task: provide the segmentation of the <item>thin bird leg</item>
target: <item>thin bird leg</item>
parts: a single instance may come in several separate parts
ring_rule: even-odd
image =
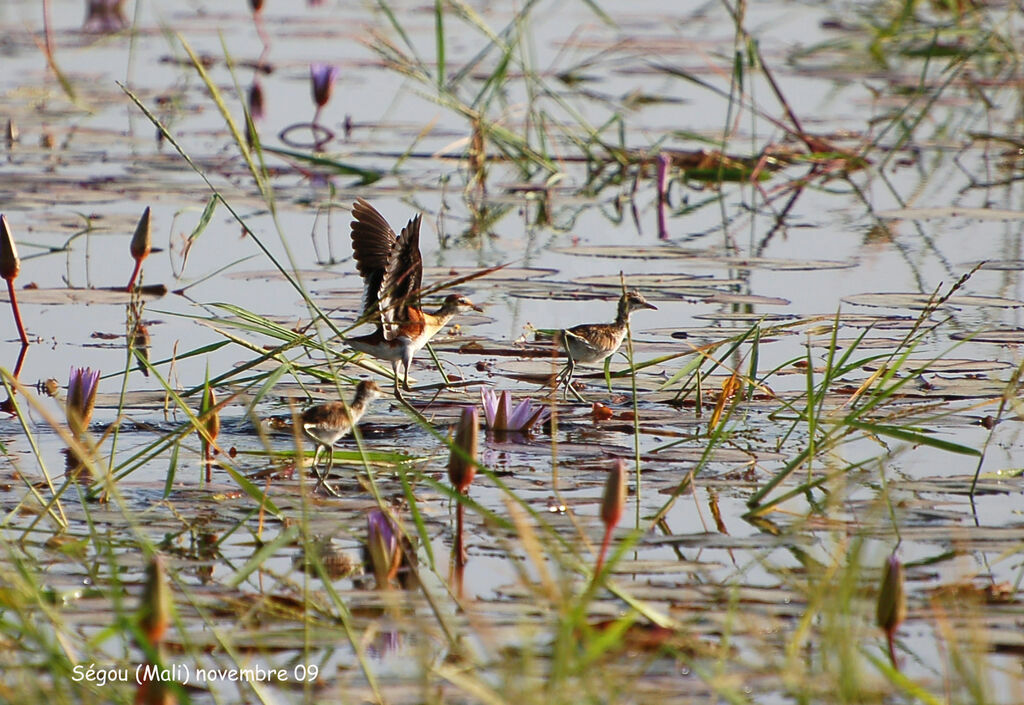
[[[571,392],[576,400],[581,403],[586,403],[585,399],[580,394],[572,384],[572,380],[575,369],[575,362],[570,353],[569,358],[569,362],[567,366],[567,372],[565,380],[565,389],[563,393],[563,401],[566,397],[566,392]]]
[[[403,385],[405,391],[410,391],[408,379],[410,369],[413,355],[411,348],[407,345],[403,351]]]
[[[326,446],[323,444],[318,443],[315,452],[312,468],[317,477],[317,483],[314,488],[314,492],[318,491],[321,486],[324,482],[324,476],[319,469],[319,460],[322,452]]]
[[[563,400],[567,399],[567,393],[570,387],[575,367],[575,362],[571,353],[567,351],[567,363],[564,369],[561,382],[564,383],[565,387],[563,391]]]
[[[396,360],[392,361],[393,379],[393,390],[394,394],[397,398],[401,400],[402,396],[399,389],[399,381],[398,366],[399,362]]]

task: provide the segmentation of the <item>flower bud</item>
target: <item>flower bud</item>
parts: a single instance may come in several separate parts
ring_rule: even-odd
[[[170,621],[171,603],[171,598],[166,576],[165,561],[159,554],[154,556],[146,568],[146,581],[138,612],[140,628],[152,645],[157,645],[162,641]]]
[[[877,604],[876,619],[878,626],[888,634],[892,634],[906,617],[906,609],[904,589],[904,573],[902,564],[894,553],[889,556],[884,567],[882,581]]]
[[[390,518],[382,510],[374,509],[367,516],[367,546],[369,558],[378,588],[383,588],[387,586],[397,573],[401,563],[401,555],[395,529]]]
[[[5,280],[10,281],[17,277],[20,270],[20,260],[18,256],[14,239],[6,219],[4,215],[0,215],[0,276]]]
[[[463,408],[461,417],[457,427],[448,465],[448,475],[453,486],[461,493],[465,493],[475,477],[478,440],[478,413],[475,406],[468,406]]]
[[[130,244],[130,249],[131,255],[135,260],[139,260],[143,259],[151,253],[151,209],[147,206],[139,221]]]
[[[207,383],[204,389],[200,410],[200,415],[210,442],[215,441],[218,435],[220,427],[219,415],[215,408],[217,403],[213,389]]]
[[[66,404],[66,417],[70,430],[75,437],[80,437],[89,425],[94,407],[100,374],[98,370],[94,371],[89,368],[76,368],[72,367],[70,374]]]
[[[249,114],[254,122],[262,119],[265,115],[265,108],[264,95],[261,83],[255,78],[249,88],[248,95],[248,100]]]
[[[310,66],[312,88],[312,92],[315,103],[320,108],[324,107],[330,99],[334,82],[337,74],[337,67],[327,64],[317,63]]]
[[[625,462],[619,459],[609,473],[606,483],[602,500],[601,511],[601,518],[607,529],[616,526],[622,517],[627,497]]]

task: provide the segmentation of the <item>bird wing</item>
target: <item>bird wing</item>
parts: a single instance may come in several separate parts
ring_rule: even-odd
[[[414,216],[397,237],[381,214],[364,199],[358,198],[354,205],[351,237],[357,269],[364,280],[363,317],[378,322],[386,340],[393,340],[400,324],[409,316],[408,308],[417,308],[422,278],[422,261],[419,249],[420,215]]]
[[[413,312],[419,313],[419,296],[422,278],[422,262],[419,246],[419,236],[422,217],[418,213],[403,229],[393,247],[380,285],[379,302],[386,340],[392,340],[397,334],[398,325],[405,322]]]
[[[363,317],[369,320],[379,321],[381,314],[380,300],[382,284],[397,237],[382,215],[364,199],[358,198],[353,206],[353,220],[351,224],[351,237],[354,257],[358,271],[364,280]]]

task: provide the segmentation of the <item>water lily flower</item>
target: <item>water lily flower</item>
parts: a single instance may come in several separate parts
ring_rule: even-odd
[[[6,281],[14,317],[21,341],[23,346],[27,346],[29,342],[22,321],[13,283],[20,271],[20,263],[14,239],[6,219],[4,215],[0,215],[0,276]]]
[[[392,521],[383,511],[376,509],[367,514],[367,544],[369,559],[379,589],[385,588],[396,575],[401,564],[401,553],[396,530]]]
[[[879,593],[876,614],[876,621],[878,625],[886,634],[890,658],[894,668],[898,668],[895,653],[895,647],[894,640],[896,631],[906,616],[906,608],[904,588],[904,574],[902,564],[894,552],[888,558],[884,567],[881,588]]]
[[[66,417],[70,430],[75,437],[80,437],[88,426],[93,412],[100,374],[99,370],[94,371],[89,368],[77,368],[71,367],[66,404]]]
[[[312,94],[318,109],[323,108],[329,101],[331,96],[333,85],[337,75],[337,67],[329,64],[317,63],[313,63],[310,68],[312,87]]]
[[[512,410],[511,405],[511,396],[508,390],[502,390],[500,397],[491,389],[481,388],[481,396],[488,428],[494,431],[502,431],[529,432],[536,424],[541,423],[550,416],[550,410],[542,405],[535,406],[529,398],[524,399]]]
[[[130,252],[135,264],[131,277],[125,290],[131,293],[140,272],[143,260],[149,255],[152,249],[151,244],[151,209],[147,206],[134,232],[130,245]]]
[[[604,537],[594,572],[595,580],[601,570],[614,528],[621,519],[624,509],[627,495],[626,484],[626,469],[624,463],[620,458],[609,473],[603,494],[600,515],[605,527]]]

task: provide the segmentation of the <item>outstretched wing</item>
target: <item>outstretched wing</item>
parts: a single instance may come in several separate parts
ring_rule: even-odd
[[[406,316],[406,307],[417,307],[422,277],[422,262],[419,250],[420,215],[415,216],[397,237],[380,213],[361,197],[353,206],[354,219],[351,225],[351,236],[357,268],[364,281],[363,318],[379,320],[386,340],[391,340],[396,334],[398,325]]]

